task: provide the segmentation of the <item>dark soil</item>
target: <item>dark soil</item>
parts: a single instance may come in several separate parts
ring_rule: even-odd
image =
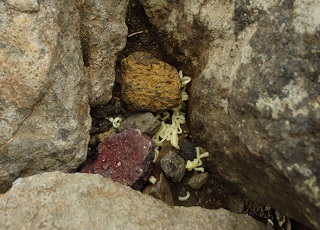
[[[121,98],[121,88],[119,79],[121,75],[121,60],[134,52],[139,51],[148,52],[157,58],[170,64],[174,65],[162,50],[161,45],[161,41],[155,28],[150,24],[142,6],[138,0],[130,0],[128,8],[126,21],[128,28],[128,36],[126,48],[118,55],[116,70],[116,84],[114,88],[113,97],[107,105],[102,106],[91,109],[92,122],[91,137],[89,147],[87,164],[92,163],[96,157],[98,141],[95,134],[104,132],[110,129],[112,125],[107,119],[109,117],[128,117],[131,113],[127,108]],[[235,189],[232,185],[225,181],[219,176],[218,172],[210,175],[208,181],[198,190],[192,190],[186,183],[194,173],[187,171],[183,179],[180,183],[175,183],[171,182],[171,187],[175,205],[188,207],[193,206],[200,206],[209,209],[216,209],[223,208],[235,212],[248,214],[256,219],[265,223],[272,222],[274,225],[274,229],[308,229],[300,224],[283,216],[278,217],[277,211],[267,206],[261,205],[249,200]],[[178,200],[178,195],[184,195],[185,191],[189,191],[191,195],[187,201],[182,202]],[[278,223],[280,218],[286,218],[282,226]],[[289,225],[291,220],[291,228]],[[174,66],[179,69],[179,66]]]

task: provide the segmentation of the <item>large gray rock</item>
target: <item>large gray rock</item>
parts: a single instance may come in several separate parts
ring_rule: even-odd
[[[126,229],[205,229],[237,230],[244,229],[248,230],[267,229],[263,224],[246,215],[235,214],[223,209],[215,210],[209,210],[198,207],[187,208],[183,207],[172,207],[150,196],[143,195],[139,192],[135,191],[128,187],[121,185],[99,175],[87,174],[67,174],[60,172],[51,172],[16,180],[13,186],[7,193],[0,195],[0,229],[7,229]]]
[[[191,88],[189,117],[193,138],[211,153],[209,162],[228,180],[235,183],[248,197],[278,209],[295,219],[315,228],[320,228],[319,214],[320,210],[320,118],[320,21],[319,17],[320,5],[317,0],[291,1],[249,1],[245,0],[205,1],[200,0],[190,1],[141,0],[151,21],[158,29],[162,36],[173,45],[162,44],[181,69],[185,69],[186,74],[194,76]]]
[[[82,70],[83,65],[80,42],[79,15],[74,1],[0,1],[0,142],[0,192],[6,191],[17,177],[30,175],[38,172],[55,170],[68,171],[74,170],[85,160],[89,135],[90,120],[86,82]]]
[[[89,80],[89,91],[90,105],[94,106],[98,105],[105,104],[111,99],[115,76],[115,64],[117,57],[117,53],[125,47],[127,35],[127,28],[125,21],[128,0],[77,0],[81,19],[81,42],[86,75]]]

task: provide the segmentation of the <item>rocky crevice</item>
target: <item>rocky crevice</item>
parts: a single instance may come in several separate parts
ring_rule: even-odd
[[[0,3],[0,66],[0,85],[3,90],[0,99],[2,132],[6,135],[15,130],[13,137],[1,141],[0,175],[0,191],[6,191],[17,177],[31,175],[45,171],[59,170],[67,172],[73,171],[83,162],[86,155],[90,128],[89,104],[95,126],[91,130],[90,148],[97,145],[98,133],[110,129],[110,123],[98,114],[104,109],[112,108],[102,115],[119,115],[125,118],[130,117],[120,92],[121,70],[114,68],[127,56],[137,50],[132,46],[119,53],[124,48],[126,40],[135,40],[137,46],[159,56],[165,61],[181,69],[192,78],[188,116],[188,122],[193,139],[211,153],[205,165],[211,175],[218,172],[226,179],[236,185],[248,197],[276,208],[293,218],[315,228],[319,228],[319,169],[320,159],[316,152],[319,148],[319,86],[319,27],[317,12],[319,5],[315,0],[293,1],[249,1],[245,0],[229,1],[164,1],[140,0],[152,25],[146,29],[137,26],[129,38],[124,20],[128,4],[137,4],[137,1],[72,1],[67,4],[53,1],[17,1],[7,0]],[[215,177],[208,180],[213,189]],[[177,190],[173,190],[173,197],[177,197]]]

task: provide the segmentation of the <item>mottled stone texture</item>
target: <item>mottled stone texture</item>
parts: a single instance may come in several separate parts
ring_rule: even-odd
[[[178,72],[174,67],[151,56],[151,54],[143,52],[136,52],[122,60],[122,66],[123,72],[121,80],[122,92],[123,99],[131,110],[142,111],[152,111],[150,112],[164,111],[172,108],[182,103],[181,94],[181,85]]]
[[[138,129],[143,133],[149,136],[149,137],[153,137],[156,132],[158,131],[161,126],[161,124],[159,120],[150,112],[138,112],[140,113],[135,113],[131,115],[131,116],[124,120],[118,128],[119,131],[126,130],[124,129],[131,128]]]
[[[172,151],[170,151],[170,152],[164,155],[164,157],[160,160],[161,168],[166,176],[174,182],[180,182],[184,176],[186,169],[185,165],[185,161],[181,156],[176,153]]]
[[[32,1],[0,1],[0,141],[0,192],[6,191],[17,177],[30,175],[43,171],[50,171],[54,170],[69,171],[75,170],[86,158],[86,151],[89,138],[88,132],[90,123],[88,100],[82,68],[83,64],[82,59],[79,32],[79,17],[74,1],[41,1],[37,12],[23,13],[19,11],[29,11],[24,7],[33,7]]]
[[[117,53],[125,47],[127,34],[127,29],[125,21],[128,0],[78,0],[78,7],[81,18],[81,42],[83,54],[83,58],[85,67],[85,74],[89,80],[89,91],[90,105],[95,106],[107,103],[111,99],[115,76],[115,62],[117,58]]]
[[[272,9],[270,15],[263,17],[245,49],[250,52],[246,53],[247,62],[240,64],[232,80],[232,88],[229,98],[230,127],[232,132],[246,147],[253,154],[258,154],[273,170],[263,169],[273,190],[276,188],[271,184],[284,183],[277,185],[288,198],[282,200],[283,206],[287,205],[287,201],[291,200],[292,205],[297,207],[294,217],[303,214],[303,218],[315,227],[320,228],[320,192],[319,188],[320,184],[320,92],[320,27],[312,33],[300,33],[296,20],[299,6],[288,3],[284,3],[281,7]],[[281,178],[274,173],[280,173],[283,180],[274,178]],[[314,6],[320,11],[320,3]],[[256,188],[250,187],[251,191],[256,191]],[[260,165],[255,167],[261,171]]]
[[[225,9],[233,6],[228,0],[214,2],[211,0],[208,1],[198,0],[170,1],[166,0],[139,0],[143,5],[150,22],[157,28],[159,37],[162,41],[160,45],[166,53],[167,56],[170,57],[171,61],[176,63],[176,66],[183,67],[183,70],[186,75],[201,71],[204,67],[208,58],[209,44],[210,40],[216,39],[220,37],[222,38],[232,32],[230,25],[230,22],[224,20],[233,16]],[[206,12],[215,10],[215,14],[206,15]],[[221,26],[225,26],[225,29],[221,29]]]
[[[248,197],[278,209],[289,216],[314,228],[320,228],[320,170],[320,118],[320,78],[320,22],[319,18],[320,2],[315,0],[293,1],[263,0],[253,1],[242,0],[232,1],[190,1],[161,1],[141,0],[151,21],[165,37],[173,43],[170,47],[176,47],[186,55],[185,60],[193,60],[193,70],[177,58],[177,63],[181,69],[186,69],[185,73],[193,77],[190,95],[189,119],[193,138],[210,152],[209,169],[215,167],[228,180],[235,183]],[[176,51],[167,49],[174,56]],[[197,42],[193,42],[195,37],[199,38]]]
[[[9,230],[14,229],[109,229],[113,230],[122,229],[130,229],[134,230],[149,229],[168,229],[187,230],[196,229],[209,230],[213,229],[220,230],[247,230],[268,229],[261,223],[246,215],[235,214],[223,209],[215,210],[209,210],[198,207],[172,207],[150,196],[143,195],[139,192],[135,191],[128,187],[121,185],[99,175],[81,174],[67,174],[59,172],[52,172],[17,180],[11,190],[4,194],[0,195],[0,228]]]
[[[201,186],[203,186],[207,181],[209,176],[208,172],[203,172],[205,173],[201,173],[193,175],[188,181],[187,184],[193,189],[197,190],[201,188]]]
[[[143,134],[140,130],[129,128],[117,134],[105,138],[103,142],[98,145],[98,157],[93,164],[86,166],[80,171],[84,173],[97,173],[103,176],[125,185],[131,186],[133,188],[138,190],[142,188],[142,187],[149,177],[153,168],[152,162],[154,155],[154,143],[151,138]]]
[[[36,12],[40,10],[40,6],[38,0],[6,0],[7,5],[11,8],[17,11],[24,12]]]
[[[161,173],[155,183],[156,184],[151,184],[146,187],[143,191],[143,194],[149,195],[157,199],[161,200],[169,205],[174,206],[174,201],[170,185],[169,181],[168,181],[163,173]]]

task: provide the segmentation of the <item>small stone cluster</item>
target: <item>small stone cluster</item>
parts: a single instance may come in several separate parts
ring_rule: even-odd
[[[198,163],[191,168],[186,167],[187,162],[193,162],[197,159],[195,146],[186,139],[182,138],[183,126],[186,121],[184,107],[184,101],[189,100],[186,91],[186,85],[191,81],[191,77],[183,76],[182,71],[178,72],[175,68],[166,63],[154,58],[149,53],[137,52],[130,55],[122,61],[121,95],[128,108],[129,116],[120,113],[108,114],[107,119],[110,123],[110,128],[97,136],[101,142],[98,147],[98,157],[93,164],[84,167],[80,172],[98,173],[113,180],[140,190],[148,178],[151,183],[143,192],[162,200],[170,205],[174,205],[172,193],[170,187],[170,182],[179,183],[184,177],[186,171],[200,166],[202,162],[198,159]],[[138,145],[131,141],[131,135],[137,135],[131,130],[138,130],[153,139],[152,145],[157,148],[147,150],[143,144]],[[197,191],[207,180],[208,174],[195,173],[188,186]],[[151,178],[149,167],[152,163],[148,160],[154,155],[155,169]],[[99,110],[95,109],[92,113],[94,117],[101,118]],[[136,168],[142,169],[137,173]],[[162,154],[157,158],[161,150]]]

